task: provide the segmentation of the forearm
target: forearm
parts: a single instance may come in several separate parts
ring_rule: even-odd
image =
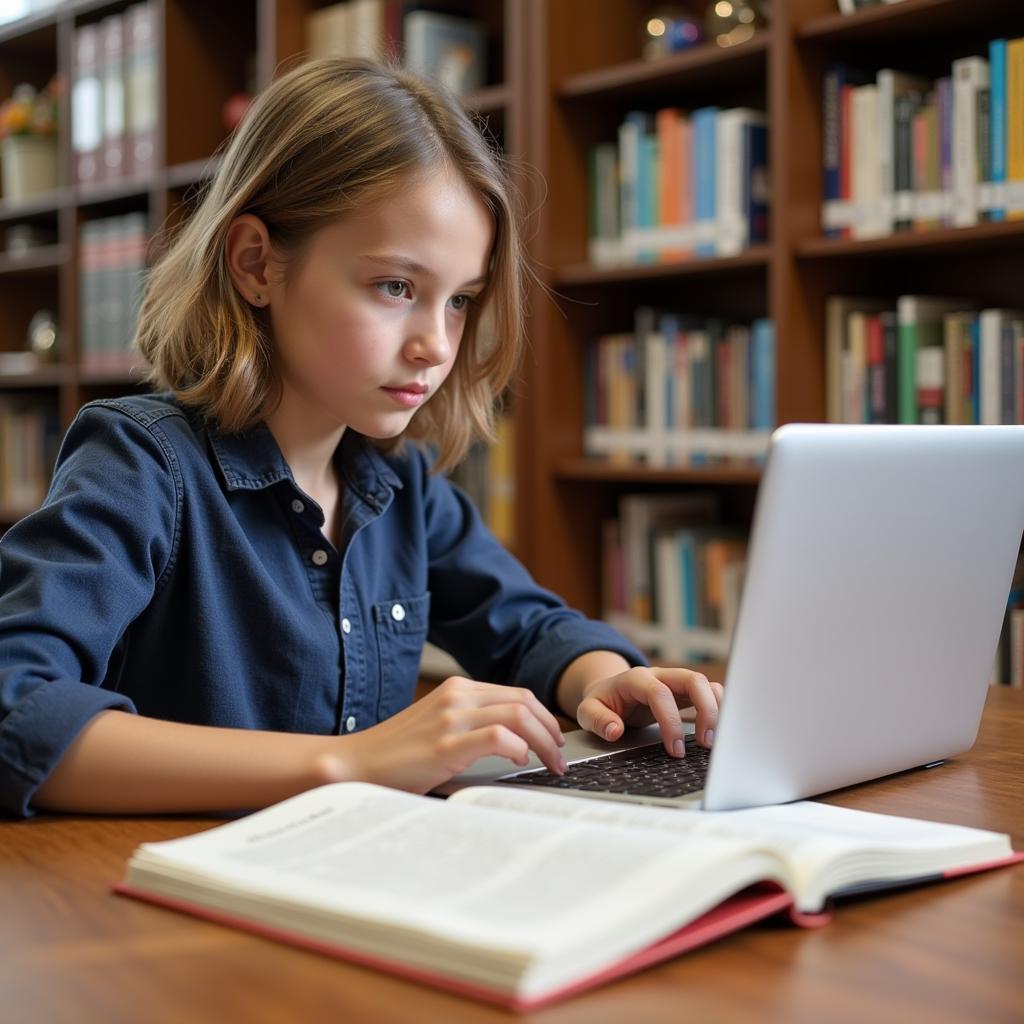
[[[92,717],[32,799],[32,805],[45,810],[103,813],[197,812],[253,809],[274,803],[312,787],[341,777],[339,747],[345,740],[337,737],[213,727],[170,722],[110,709]]]
[[[562,713],[575,722],[577,718],[577,709],[582,698],[582,692],[585,685],[596,679],[606,678],[628,670],[631,664],[621,655],[612,651],[596,650],[587,652],[573,660],[563,672],[556,687],[556,703]]]

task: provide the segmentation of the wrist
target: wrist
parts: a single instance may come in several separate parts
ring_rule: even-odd
[[[310,774],[313,780],[312,785],[317,786],[346,781],[356,781],[360,779],[360,774],[355,765],[351,747],[354,736],[344,738],[329,737],[314,751],[310,763]]]
[[[615,652],[603,650],[594,650],[586,652],[575,659],[566,667],[558,681],[555,692],[555,702],[560,711],[572,720],[577,721],[577,709],[584,696],[584,692],[589,683],[616,675],[629,669],[630,665],[622,655]]]

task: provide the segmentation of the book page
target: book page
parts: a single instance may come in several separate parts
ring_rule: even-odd
[[[547,816],[510,814],[504,810],[424,797],[366,783],[340,783],[316,788],[245,818],[190,837],[142,845],[132,862],[143,871],[157,867],[169,877],[215,879],[223,889],[257,893],[305,906],[318,913],[331,911],[409,927],[467,942],[474,941],[524,951],[563,947],[602,934],[608,949],[619,930],[623,942],[655,937],[706,911],[726,896],[779,867],[748,856],[743,842],[697,836],[684,843],[675,835]]]
[[[973,828],[850,809],[809,801],[730,811],[704,811],[699,809],[662,807],[500,786],[474,786],[455,792],[448,800],[568,819],[704,838],[744,842],[748,848],[776,852],[791,869],[794,893],[805,909],[817,909],[831,891],[863,881],[938,871],[947,867],[1009,856],[1012,851],[1007,835]]]

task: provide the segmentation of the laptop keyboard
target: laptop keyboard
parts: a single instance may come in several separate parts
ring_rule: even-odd
[[[502,777],[494,781],[500,783],[670,798],[696,792],[704,787],[710,753],[709,749],[698,745],[690,735],[686,740],[686,757],[678,758],[668,754],[661,742],[574,762],[568,765],[565,774],[561,776],[549,772],[547,768],[534,769]]]

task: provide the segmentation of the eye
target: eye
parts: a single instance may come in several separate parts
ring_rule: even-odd
[[[474,306],[478,304],[478,300],[475,296],[467,294],[461,294],[453,297],[453,303],[462,300],[462,304],[458,306],[456,311],[461,313],[468,312]]]
[[[375,287],[379,289],[385,289],[385,294],[392,298],[402,298],[400,291],[397,295],[395,292],[388,290],[392,285],[397,285],[400,289],[408,287],[407,283],[400,279],[392,279],[390,280],[375,283]]]

